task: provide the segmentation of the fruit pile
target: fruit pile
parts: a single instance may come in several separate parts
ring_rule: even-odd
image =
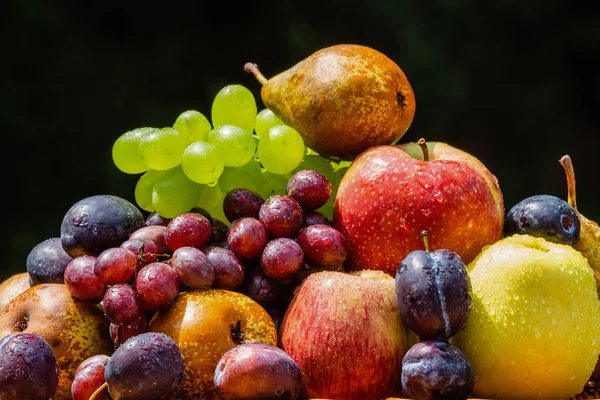
[[[106,400],[181,399],[401,399],[504,399],[589,398],[600,381],[600,227],[577,211],[573,165],[567,154],[559,160],[567,176],[568,200],[544,193],[524,199],[506,211],[498,180],[479,159],[462,150],[441,142],[398,143],[413,119],[415,102],[411,86],[400,68],[382,53],[363,45],[335,45],[316,52],[291,68],[267,80],[251,62],[244,66],[262,84],[261,99],[266,107],[259,112],[251,91],[240,85],[227,85],[214,97],[210,121],[198,110],[183,111],[169,128],[136,128],[116,138],[111,157],[119,171],[140,176],[134,190],[135,204],[114,195],[95,195],[79,200],[68,209],[60,225],[60,235],[36,244],[27,257],[26,270],[0,283],[0,399]]]

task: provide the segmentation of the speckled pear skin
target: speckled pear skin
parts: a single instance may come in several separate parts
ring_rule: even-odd
[[[580,237],[579,242],[572,246],[582,253],[587,260],[594,272],[594,275],[596,279],[597,290],[600,296],[600,227],[596,222],[589,219],[577,211],[580,221]]]
[[[66,400],[71,399],[71,386],[75,371],[82,361],[90,357],[99,354],[111,355],[113,351],[113,346],[109,336],[109,323],[98,306],[73,299],[64,284],[49,283],[33,286],[12,299],[6,307],[0,314],[0,338],[10,333],[25,332],[36,333],[43,337],[52,348],[57,360],[59,376],[58,387],[53,400]]]
[[[264,83],[261,90],[261,97],[264,104],[288,125],[296,129],[304,139],[305,145],[321,155],[338,159],[351,160],[370,147],[382,144],[394,144],[402,137],[412,123],[416,104],[413,90],[405,74],[397,64],[385,55],[370,47],[353,44],[340,44],[321,49],[284,71],[274,76]]]
[[[277,329],[270,315],[255,301],[242,293],[218,289],[200,289],[181,292],[170,306],[157,312],[149,323],[149,331],[166,333],[178,344],[183,355],[185,366],[183,379],[173,396],[179,400],[220,399],[214,387],[214,377],[215,369],[222,355],[236,346],[231,334],[232,329],[239,320],[244,342],[262,342],[277,346]]]
[[[451,342],[459,347],[471,362],[477,377],[473,397],[512,399],[570,398],[580,393],[594,369],[600,350],[600,308],[593,272],[583,255],[568,245],[551,243],[542,238],[516,234],[488,246],[467,266],[473,289],[473,306],[465,329],[452,338]]]

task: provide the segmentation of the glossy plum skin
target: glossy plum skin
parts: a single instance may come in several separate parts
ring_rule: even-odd
[[[312,263],[330,269],[335,269],[342,266],[348,254],[348,250],[346,241],[343,235],[336,229],[328,225],[316,224],[301,229],[298,235],[297,240],[304,252],[305,258]]]
[[[288,354],[276,346],[265,343],[255,342],[253,343],[242,343],[222,355],[215,370],[214,381],[217,393],[225,400],[254,400],[285,399],[294,400],[299,398],[301,389],[301,373],[299,367]]]
[[[80,200],[71,206],[63,218],[60,229],[62,246],[72,258],[85,254],[97,256],[103,251],[111,247],[118,247],[123,241],[127,240],[132,233],[145,225],[145,220],[140,210],[133,204],[125,199],[112,195],[95,195]]]
[[[433,252],[418,250],[409,253],[401,263],[395,277],[395,290],[397,303],[401,314],[407,326],[418,336],[423,340],[439,338],[448,339],[464,327],[467,321],[472,306],[471,283],[464,264],[458,254],[446,249],[440,249]]]
[[[508,212],[505,218],[504,231],[505,236],[509,236],[513,234],[527,234],[538,237],[542,237],[549,241],[556,243],[571,245],[578,244],[580,237],[580,220],[578,215],[574,208],[565,201],[555,196],[545,195],[535,195],[527,198],[514,205]]]
[[[71,385],[71,390],[72,400],[89,400],[92,394],[101,386],[105,383],[104,373],[105,371],[105,366],[109,358],[107,355],[95,355],[83,361],[77,369],[74,375],[73,381]],[[107,389],[103,389],[98,393],[96,398],[102,399],[107,395],[108,391]]]
[[[26,268],[32,281],[34,284],[49,283],[64,283],[64,272],[69,262],[73,259],[64,249],[60,237],[54,237],[42,241],[32,248],[27,257],[26,262]]]
[[[316,210],[322,206],[330,199],[333,187],[330,181],[322,174],[314,170],[302,170],[295,173],[288,181],[286,189],[287,195],[295,199],[300,205],[304,211]]]
[[[237,219],[245,217],[259,218],[259,210],[264,201],[260,194],[245,188],[236,188],[229,191],[225,196],[223,200],[223,210],[226,217],[231,223]]]
[[[269,238],[288,237],[295,237],[300,229],[303,219],[303,212],[301,207],[296,200],[289,196],[285,195],[271,195],[261,206],[259,212],[259,219],[264,225],[267,231]]]
[[[46,400],[53,397],[57,389],[58,381],[58,365],[52,349],[45,339],[35,333],[19,333],[7,335],[0,340],[0,400],[19,400],[23,399],[40,400]]]
[[[226,238],[230,250],[240,259],[248,259],[256,257],[261,253],[268,241],[268,237],[266,229],[262,222],[255,218],[251,217],[243,217],[235,220],[228,231]]]
[[[471,365],[459,348],[446,342],[433,340],[435,341],[422,341],[417,343],[410,348],[403,358],[402,365],[401,383],[404,396],[417,400],[448,399],[466,399],[470,397],[474,388],[475,376]]]
[[[165,398],[177,388],[183,378],[184,370],[184,363],[181,351],[176,343],[166,334],[154,332],[146,332],[130,338],[115,350],[106,365],[105,376],[109,393],[114,400],[153,400],[161,398]]]

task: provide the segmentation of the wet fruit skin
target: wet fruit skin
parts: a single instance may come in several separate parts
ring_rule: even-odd
[[[27,257],[26,264],[27,270],[34,284],[47,283],[64,283],[64,272],[68,264],[73,259],[70,255],[66,253],[62,246],[61,238],[54,237],[43,241],[32,248]]]
[[[529,197],[514,205],[508,212],[505,218],[504,232],[506,237],[515,234],[527,234],[537,237],[542,237],[550,242],[572,245],[578,244],[580,237],[580,219],[574,208],[565,201],[553,195],[542,194]]]
[[[466,325],[472,304],[471,290],[471,283],[464,264],[457,254],[446,249],[440,249],[433,252],[418,250],[409,253],[399,266],[395,279],[395,290],[398,307],[408,327],[423,340],[439,338],[448,340]]]
[[[282,399],[294,400],[299,398],[301,387],[301,373],[298,366],[289,355],[276,346],[264,343],[243,343],[224,353],[215,369],[214,380],[216,392],[225,400],[259,400]]]
[[[402,365],[402,387],[404,395],[416,400],[451,399],[467,399],[473,391],[475,378],[473,369],[470,363],[458,347],[443,341],[431,340],[418,342],[410,348],[403,358]]]

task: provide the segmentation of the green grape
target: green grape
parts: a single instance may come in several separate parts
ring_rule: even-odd
[[[129,174],[137,174],[145,172],[150,168],[143,162],[138,153],[139,144],[144,137],[150,132],[157,128],[142,127],[123,133],[114,143],[112,149],[112,155],[113,161],[116,167],[123,172]]]
[[[207,133],[212,129],[211,125],[207,118],[201,112],[194,110],[187,110],[180,114],[177,118],[173,126],[173,128],[183,134],[187,139],[188,144],[198,141],[205,141]]]
[[[217,147],[209,143],[203,142],[194,142],[187,147],[184,151],[182,157],[181,165],[184,172],[188,178],[198,183],[205,184],[216,182],[222,173],[224,168],[222,153]]]
[[[231,125],[223,125],[211,130],[207,136],[207,142],[215,146],[220,149],[225,166],[230,167],[238,167],[244,165],[253,158],[256,150],[256,142],[251,132],[240,127]]]
[[[257,113],[257,106],[254,96],[250,90],[243,86],[238,84],[233,84],[223,87],[217,94],[212,102],[211,116],[213,127],[218,127],[224,125],[232,125],[240,127],[251,133],[253,132]]]
[[[164,170],[170,169],[180,164],[181,160],[182,154],[187,145],[187,141],[184,135],[173,128],[167,127],[149,132],[140,142],[138,150],[141,158],[149,169]]]
[[[256,120],[254,130],[259,138],[267,134],[270,128],[277,125],[285,125],[285,123],[279,119],[270,109],[266,108],[257,113]]]
[[[134,192],[135,201],[140,208],[146,211],[150,212],[154,212],[154,207],[152,203],[152,194],[156,181],[167,171],[149,170],[140,176],[136,184]]]
[[[155,210],[158,214],[165,218],[173,218],[182,213],[187,212],[192,209],[198,200],[202,193],[204,186],[189,179],[185,174],[181,166],[179,165],[167,171],[157,180],[152,193],[152,203]]]
[[[210,214],[211,215],[213,219],[219,220],[224,223],[228,226],[232,226],[230,222],[226,217],[224,213],[222,202],[221,200],[219,203],[214,205],[210,207],[205,208]]]
[[[314,170],[322,174],[333,184],[336,179],[335,172],[329,160],[317,154],[306,154],[300,164],[294,170],[295,173],[301,170]]]
[[[258,187],[257,191],[265,200],[272,195],[277,194],[285,194],[286,192],[288,180],[285,175],[277,174],[264,170],[263,169],[262,173],[262,178],[259,186]]]
[[[222,189],[225,194],[231,190],[237,188],[244,188],[257,191],[262,178],[260,164],[255,160],[250,160],[249,162],[240,167],[226,167],[223,172],[223,173],[219,179],[219,183]]]
[[[205,185],[201,195],[195,205],[195,207],[200,207],[206,209],[217,206],[221,205],[225,195],[219,183],[212,185]]]
[[[299,165],[303,158],[305,153],[305,148],[303,140],[299,133],[294,129],[286,125],[278,125],[270,129],[267,136],[266,135],[259,140],[258,153],[259,158],[262,165],[267,171],[279,174],[285,174],[291,172]]]

